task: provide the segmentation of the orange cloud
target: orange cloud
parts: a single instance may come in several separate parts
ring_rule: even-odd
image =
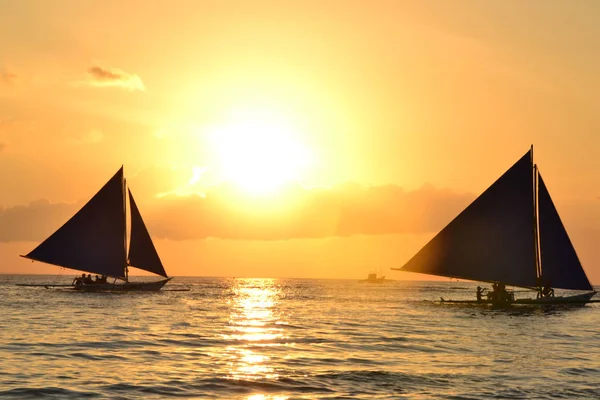
[[[464,208],[475,196],[471,194],[458,194],[448,190],[440,190],[428,185],[413,191],[405,191],[401,187],[393,185],[366,187],[354,184],[350,184],[331,188],[304,189],[300,187],[292,188],[293,205],[281,209],[269,208],[252,211],[252,206],[244,207],[245,198],[232,199],[226,188],[214,188],[204,196],[170,196],[160,199],[157,206],[148,213],[147,220],[155,236],[176,240],[215,237],[228,239],[275,240],[360,235],[377,235],[399,233],[425,233],[439,230]]]
[[[4,208],[0,207],[0,242],[25,241],[36,241],[44,239],[65,222],[75,213],[82,204],[51,203],[46,200],[38,200],[27,205]]]
[[[439,190],[427,185],[411,192],[394,185],[366,187],[352,184],[329,188],[307,189],[299,186],[291,188],[291,204],[281,208],[274,202],[272,207],[260,207],[255,209],[256,204],[248,204],[248,199],[238,197],[226,186],[214,187],[205,195],[178,196],[172,195],[155,199],[150,203],[140,203],[141,210],[153,236],[175,240],[201,239],[212,237],[245,240],[282,240],[300,238],[318,238],[360,235],[377,235],[399,233],[424,233],[438,231],[469,203],[475,197],[470,194],[458,194],[448,190]],[[25,205],[0,210],[0,241],[40,240],[62,225],[81,205],[59,203],[54,205],[44,200]],[[144,196],[137,199],[148,199]]]
[[[245,197],[226,185],[214,186],[203,195],[152,197],[151,192],[160,191],[161,187],[144,185],[155,182],[151,178],[163,170],[156,168],[133,177],[133,190],[144,218],[152,235],[157,238],[173,240],[188,240],[212,238],[247,240],[274,241],[278,240],[401,234],[432,234],[440,230],[474,199],[476,195],[469,193],[457,193],[447,189],[438,189],[428,184],[416,190],[405,190],[397,185],[366,186],[348,184],[327,188],[307,188],[297,185],[290,187],[281,199],[258,200]],[[51,203],[46,200],[37,201],[26,205],[0,209],[0,242],[42,240],[58,228],[80,208],[87,199],[82,199],[75,204]],[[600,211],[595,201],[583,204],[571,203],[564,207],[564,219],[575,225],[570,232],[576,239],[580,231],[587,229],[590,217],[595,220]]]
[[[113,68],[107,68],[96,65],[88,69],[88,79],[85,83],[91,86],[98,87],[114,87],[123,88],[132,91],[145,91],[145,86],[141,79],[138,75],[129,73],[119,69]]]
[[[18,75],[12,71],[8,69],[9,68],[5,66],[1,68],[0,69],[0,83],[7,85],[11,85],[11,86],[16,84],[18,80]]]

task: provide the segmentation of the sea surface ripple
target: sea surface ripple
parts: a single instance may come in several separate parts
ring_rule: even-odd
[[[600,304],[572,307],[524,307],[508,310],[488,307],[438,304],[439,298],[474,298],[475,286],[470,283],[390,281],[375,285],[355,280],[266,279],[177,277],[165,289],[191,287],[191,291],[166,291],[151,293],[81,293],[68,290],[18,287],[14,283],[66,283],[71,277],[0,275],[0,398],[152,399],[159,398],[295,399],[350,399],[359,398],[456,399],[600,399]]]

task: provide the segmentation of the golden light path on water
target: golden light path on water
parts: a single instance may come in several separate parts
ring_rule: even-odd
[[[234,343],[225,349],[230,359],[228,363],[229,370],[227,375],[228,379],[241,380],[276,379],[280,376],[270,364],[271,357],[256,350],[258,349],[282,346],[281,340],[284,336],[281,326],[285,324],[277,307],[282,292],[276,283],[276,279],[246,278],[248,279],[236,279],[235,285],[232,287],[233,297],[230,302],[229,332],[223,338]],[[248,397],[249,400],[286,399],[286,396],[269,396],[261,394],[254,394]]]

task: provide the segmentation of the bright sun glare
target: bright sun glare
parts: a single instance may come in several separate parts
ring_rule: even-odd
[[[218,127],[210,132],[210,138],[214,153],[217,157],[217,168],[223,178],[234,183],[243,189],[253,194],[265,194],[273,192],[286,183],[300,178],[303,170],[307,168],[311,161],[311,155],[307,147],[298,140],[298,136],[291,127],[279,118],[262,115],[250,115],[235,119],[235,122]]]

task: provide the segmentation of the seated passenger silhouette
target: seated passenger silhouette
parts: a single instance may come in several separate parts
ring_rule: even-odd
[[[478,285],[476,294],[477,302],[481,302],[482,301],[482,297],[483,293],[488,289],[483,288],[483,289],[479,286]]]
[[[77,277],[73,279],[73,285],[78,286],[84,283],[85,278],[85,274],[82,274],[81,277]]]

